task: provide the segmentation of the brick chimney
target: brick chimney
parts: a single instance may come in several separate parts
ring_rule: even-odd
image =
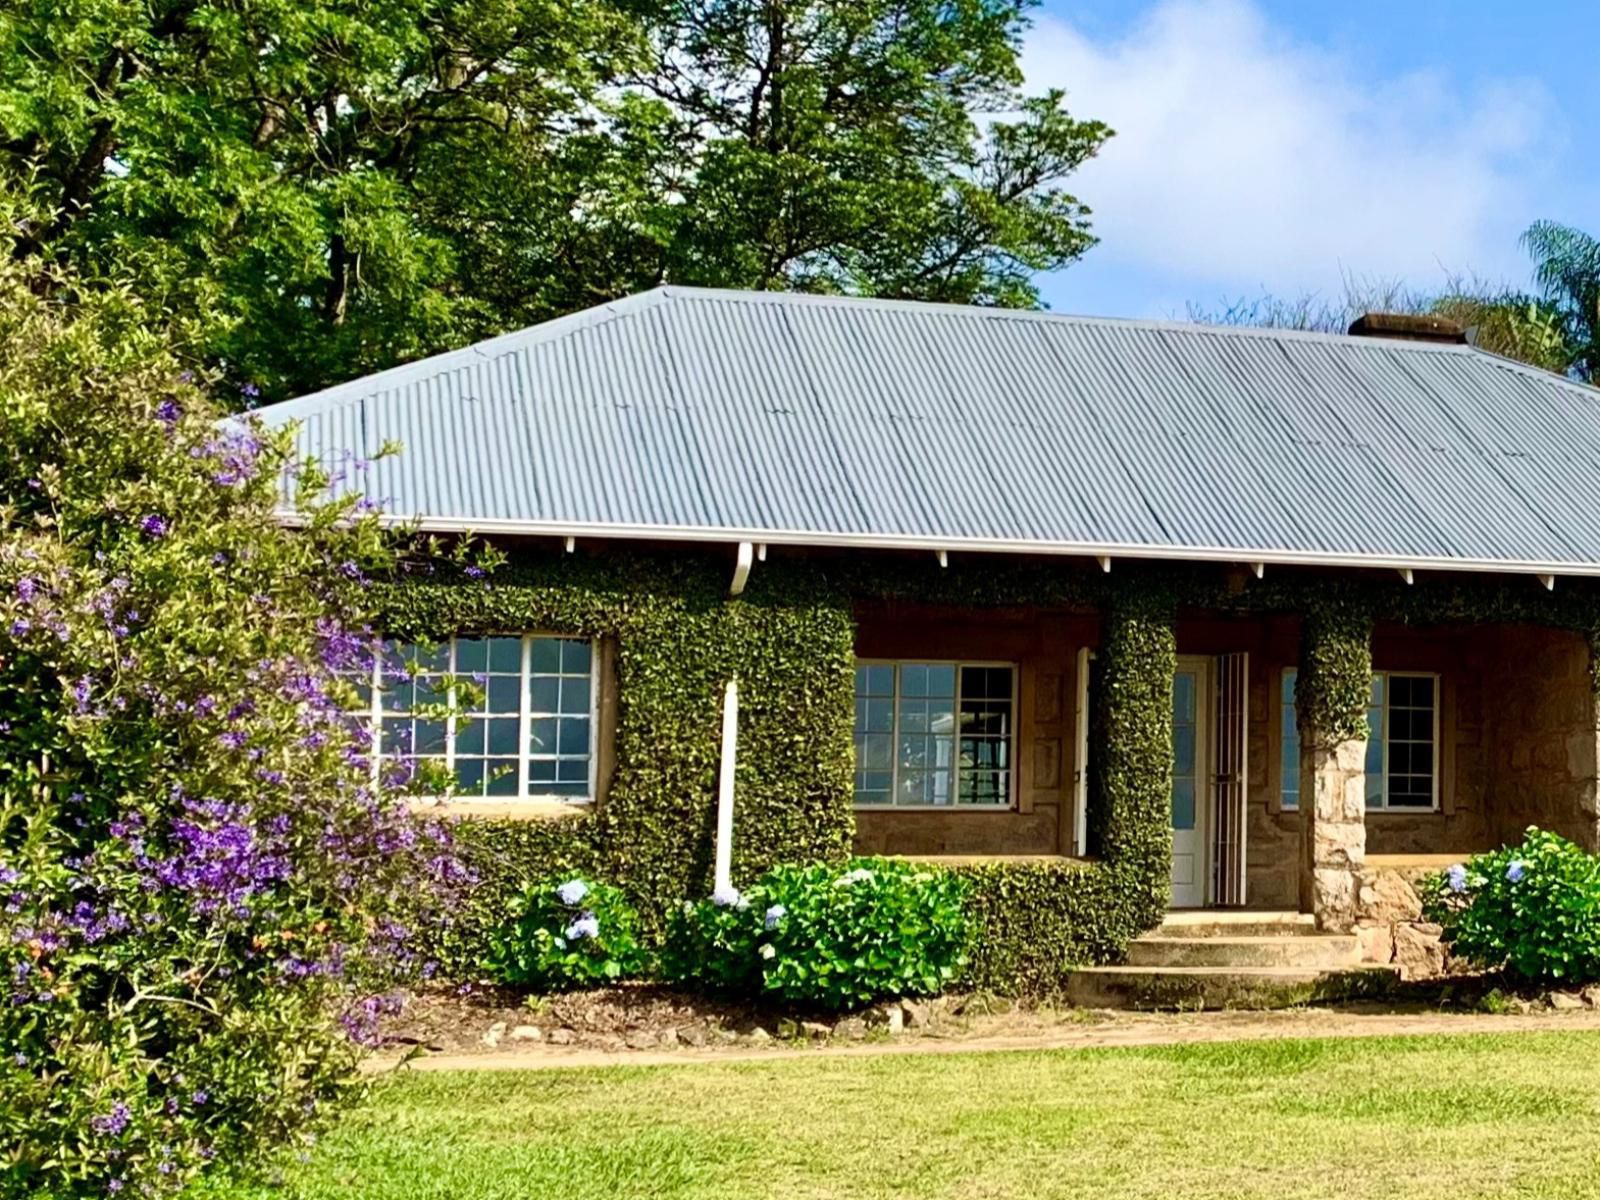
[[[1466,344],[1468,340],[1465,328],[1459,322],[1433,315],[1369,312],[1354,320],[1347,330],[1350,336],[1383,338],[1451,344]]]

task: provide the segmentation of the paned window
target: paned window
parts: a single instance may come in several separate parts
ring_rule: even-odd
[[[597,724],[595,655],[589,640],[542,635],[456,637],[432,647],[388,640],[372,671],[353,678],[364,708],[369,708],[380,759],[408,755],[443,760],[454,779],[459,797],[591,799],[594,793],[594,748]],[[443,717],[428,712],[429,706],[449,703],[446,675],[472,680],[483,695],[462,714]]]
[[[861,662],[856,670],[855,801],[858,807],[1009,807],[1012,797],[1016,669],[1010,664],[931,662]]]
[[[1427,810],[1438,806],[1438,676],[1426,673],[1382,672],[1373,674],[1367,712],[1369,731],[1365,768],[1367,809]],[[1282,675],[1281,736],[1281,807],[1292,810],[1299,807],[1300,746],[1294,704],[1297,671],[1288,668]]]

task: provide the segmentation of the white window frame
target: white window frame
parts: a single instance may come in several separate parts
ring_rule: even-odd
[[[1017,806],[1019,764],[1018,760],[1020,668],[1018,663],[998,660],[961,660],[926,658],[856,658],[855,667],[885,666],[894,668],[894,694],[892,698],[893,729],[891,735],[894,751],[891,761],[891,794],[897,785],[899,772],[898,747],[900,730],[901,670],[903,666],[950,666],[956,669],[955,712],[959,719],[962,672],[964,668],[1008,668],[1011,672],[1011,728],[1008,739],[1007,795],[1003,803],[961,804],[956,799],[960,793],[959,728],[954,739],[956,744],[951,767],[952,803],[944,805],[854,804],[854,784],[852,780],[852,800],[855,811],[882,812],[942,812],[992,813],[1014,811]]]
[[[1442,687],[1440,674],[1436,672],[1401,670],[1375,670],[1372,675],[1384,678],[1383,697],[1383,756],[1384,768],[1380,782],[1379,803],[1366,803],[1366,812],[1373,813],[1417,814],[1441,811],[1441,731]],[[1388,681],[1395,678],[1423,678],[1433,680],[1430,781],[1431,787],[1430,804],[1426,807],[1415,805],[1390,805],[1389,798],[1390,733],[1392,726],[1390,715],[1390,699],[1392,692]],[[1370,703],[1363,708],[1363,714],[1371,707]]]
[[[1399,670],[1374,670],[1372,676],[1385,679],[1383,691],[1383,752],[1384,770],[1380,782],[1379,803],[1367,803],[1364,810],[1370,813],[1418,814],[1441,811],[1441,738],[1442,678],[1438,672]],[[1433,681],[1432,761],[1431,766],[1432,797],[1430,807],[1414,805],[1389,805],[1389,740],[1391,725],[1389,710],[1391,690],[1387,681],[1396,678],[1427,678]],[[1298,687],[1297,668],[1285,667],[1280,674],[1279,711],[1278,719],[1281,725],[1283,706],[1283,683],[1293,672]],[[1278,796],[1281,811],[1298,812],[1298,785],[1295,805],[1284,803],[1284,779],[1280,778]],[[1280,744],[1278,758],[1279,774],[1283,774],[1284,749]],[[1363,716],[1370,707],[1370,703],[1363,706]]]
[[[527,801],[550,801],[575,806],[592,805],[597,793],[600,704],[600,647],[598,639],[553,632],[534,631],[524,633],[491,632],[455,634],[439,643],[448,647],[447,667],[441,674],[456,675],[457,645],[460,639],[516,638],[520,640],[517,776],[517,793],[501,795],[451,793],[445,796],[428,796],[421,799],[491,805],[499,803],[512,804]],[[530,792],[529,765],[534,757],[530,748],[532,718],[530,687],[533,642],[538,638],[586,642],[590,650],[590,680],[588,767],[585,796],[576,796],[546,792]],[[382,638],[374,658],[368,683],[372,697],[366,715],[371,735],[370,752],[375,780],[386,758],[382,750],[382,723],[386,714],[382,706],[382,675],[387,643],[405,639]],[[442,759],[452,779],[455,775],[457,717],[453,712],[446,720],[445,754],[421,756],[433,760]],[[415,719],[411,714],[387,713],[391,717]],[[468,714],[469,719],[485,720],[484,714]],[[450,690],[448,704],[455,705],[454,689]]]
[[[1280,672],[1277,711],[1277,720],[1281,742],[1277,759],[1279,777],[1278,798],[1279,810],[1283,812],[1299,812],[1299,736],[1297,714],[1294,726],[1294,742],[1297,753],[1297,768],[1293,782],[1294,803],[1286,802],[1285,798],[1290,782],[1285,770],[1284,760],[1289,737],[1283,726],[1284,710],[1293,703],[1285,698],[1288,690],[1286,684],[1292,675],[1298,687],[1298,667],[1285,667]]]

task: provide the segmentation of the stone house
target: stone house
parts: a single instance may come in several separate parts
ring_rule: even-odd
[[[266,423],[297,422],[302,450],[333,463],[361,463],[389,438],[405,448],[362,472],[360,488],[424,529],[572,556],[711,556],[734,595],[780,563],[828,570],[903,564],[933,578],[1038,570],[1084,586],[1204,577],[1218,601],[1174,600],[1169,715],[1172,906],[1307,911],[1328,931],[1360,928],[1369,958],[1393,956],[1395,927],[1416,917],[1404,879],[1506,842],[1534,823],[1600,849],[1600,722],[1591,666],[1600,552],[1600,392],[1472,348],[1459,331],[1428,320],[1371,319],[1344,336],[1117,320],[897,302],[666,287],[262,410]],[[1096,856],[1097,699],[1105,612],[1044,592],[975,607],[930,590],[854,600],[853,838],[859,851],[952,860],[1073,861]],[[460,781],[459,808],[531,820],[602,805],[618,763],[616,646],[551,629],[441,630],[441,666],[488,677],[485,719],[468,739],[422,730],[417,751],[446,756]],[[1371,658],[1362,729],[1326,728],[1296,696],[1307,659],[1308,605],[1343,594],[1371,597],[1357,649]],[[374,699],[379,724],[404,718],[405,700]]]

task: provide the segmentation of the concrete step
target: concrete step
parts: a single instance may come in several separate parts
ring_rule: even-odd
[[[1163,922],[1153,933],[1158,936],[1179,938],[1295,936],[1316,934],[1315,919],[1309,914],[1286,910],[1216,909],[1212,910],[1174,910],[1169,912]]]
[[[1278,967],[1324,970],[1358,966],[1360,960],[1357,939],[1352,935],[1316,934],[1290,934],[1227,936],[1170,936],[1160,931],[1135,939],[1128,947],[1127,964],[1133,966],[1160,967]]]
[[[1383,995],[1393,988],[1399,974],[1392,966],[1364,966],[1334,971],[1287,967],[1167,967],[1127,965],[1079,968],[1066,978],[1065,1000],[1080,1007],[1127,1009],[1272,1009],[1311,1002]]]

